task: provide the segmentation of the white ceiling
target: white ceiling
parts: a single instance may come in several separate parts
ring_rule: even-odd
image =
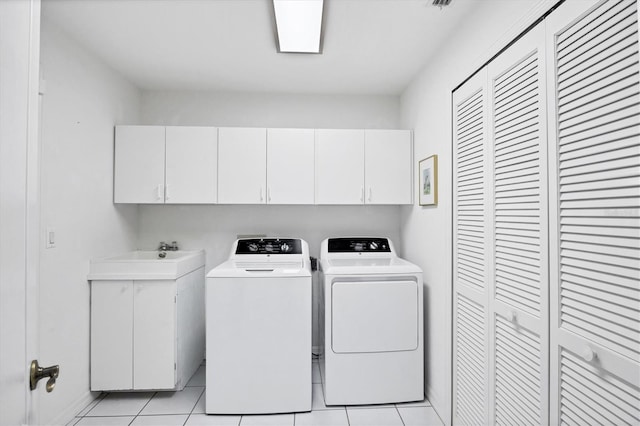
[[[400,94],[429,58],[446,44],[447,37],[464,25],[465,20],[473,19],[474,8],[511,0],[453,0],[450,6],[441,9],[432,5],[432,0],[325,0],[323,54],[315,55],[276,53],[271,0],[43,0],[42,11],[43,21],[52,21],[143,90],[207,90],[222,91],[341,94]]]

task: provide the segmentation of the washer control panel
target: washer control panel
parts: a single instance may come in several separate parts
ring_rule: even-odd
[[[391,252],[390,245],[387,238],[361,237],[355,237],[353,238],[332,238],[328,240],[328,253],[335,253],[368,252],[370,253]]]
[[[302,254],[302,246],[299,239],[273,238],[261,238],[259,239],[242,239],[238,240],[237,246],[235,254]]]

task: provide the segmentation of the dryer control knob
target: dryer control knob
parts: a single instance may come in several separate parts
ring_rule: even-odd
[[[280,247],[281,252],[285,253],[291,251],[291,246],[289,244],[285,243],[282,243]]]
[[[377,250],[379,247],[378,243],[374,241],[372,241],[371,243],[370,241],[369,248],[372,250]]]

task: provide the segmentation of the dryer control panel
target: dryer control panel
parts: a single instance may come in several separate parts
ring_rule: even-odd
[[[381,253],[387,253],[391,252],[390,245],[386,238],[368,237],[355,237],[351,238],[332,238],[328,240],[328,253],[351,253],[358,252]]]
[[[302,247],[300,239],[272,238],[260,238],[258,239],[242,239],[238,240],[237,246],[235,254],[302,254]]]

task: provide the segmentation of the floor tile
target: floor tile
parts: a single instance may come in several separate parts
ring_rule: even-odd
[[[295,413],[295,426],[348,426],[349,424],[345,409],[340,409],[336,410],[323,410],[313,411],[306,413]]]
[[[312,410],[327,410],[344,409],[344,406],[327,406],[324,400],[322,384],[312,384]]]
[[[240,422],[240,426],[294,426],[294,414],[272,414],[270,415],[243,415]]]
[[[153,393],[145,392],[143,393],[110,393],[90,410],[86,415],[91,417],[98,416],[115,416],[138,415],[149,401],[153,395]]]
[[[430,407],[398,407],[398,410],[401,416],[405,426],[439,426],[443,425],[441,420],[433,408],[429,406]]]
[[[409,402],[403,403],[397,403],[396,405],[398,408],[403,407],[424,407],[431,406],[430,402],[425,398],[424,400],[420,401]]]
[[[315,364],[312,364],[312,383],[316,384],[317,383],[322,383],[321,378],[319,367],[317,363],[313,363]]]
[[[185,426],[238,426],[240,423],[241,416],[227,415],[216,415],[196,414],[192,414],[189,418]]]
[[[206,368],[205,366],[200,366],[196,371],[194,374],[190,379],[186,385],[187,387],[194,386],[201,386],[199,387],[205,386]]]
[[[140,413],[142,415],[167,414],[190,414],[196,405],[198,400],[204,391],[204,387],[185,387],[182,391],[170,392],[157,392]]]
[[[206,390],[202,394],[198,400],[196,405],[192,411],[192,414],[205,414]]]
[[[403,422],[395,407],[393,408],[382,408],[360,409],[353,409],[348,406],[347,411],[350,426],[403,426]]]
[[[189,415],[183,414],[185,415],[163,415],[141,416],[137,416],[131,424],[133,426],[183,426]]]
[[[100,402],[106,395],[107,394],[99,394],[94,400],[88,403],[86,407],[77,414],[76,417],[82,417],[84,416]]]
[[[133,420],[135,416],[113,416],[109,417],[84,417],[75,425],[82,426],[112,426],[110,425],[120,426],[129,425]]]

